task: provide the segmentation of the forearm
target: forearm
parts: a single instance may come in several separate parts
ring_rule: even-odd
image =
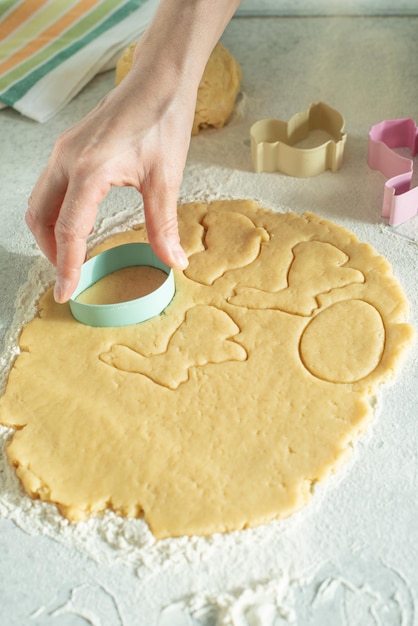
[[[239,5],[241,0],[161,0],[159,7],[152,22],[143,36],[137,48],[132,69],[134,74],[136,64],[140,65],[140,57],[144,55],[148,58],[158,59],[159,68],[150,68],[150,71],[166,71],[170,76],[174,74],[180,83],[189,83],[190,87],[197,89],[208,59],[213,49]]]

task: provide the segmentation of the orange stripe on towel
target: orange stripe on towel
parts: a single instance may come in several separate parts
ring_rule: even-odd
[[[1,23],[1,30],[4,35],[2,36],[8,36],[15,30],[23,24],[45,4],[49,1],[47,0],[26,0],[8,14]]]
[[[0,64],[0,75],[9,71],[39,51],[61,35],[65,31],[93,8],[101,0],[81,0],[60,18],[39,34],[36,39],[30,41],[24,46]]]

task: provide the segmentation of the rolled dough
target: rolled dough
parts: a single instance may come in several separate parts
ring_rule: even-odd
[[[156,537],[215,533],[258,525],[293,513],[309,501],[315,484],[334,472],[351,451],[351,444],[366,427],[373,413],[369,400],[380,384],[392,377],[415,333],[406,321],[409,305],[386,260],[348,231],[313,214],[277,214],[246,200],[179,206],[181,238],[191,264],[184,272],[176,271],[176,296],[163,314],[139,325],[117,328],[93,328],[77,323],[72,317],[68,306],[55,304],[51,289],[40,298],[39,315],[22,329],[19,354],[11,370],[5,394],[0,400],[0,422],[17,429],[6,452],[27,493],[57,504],[63,515],[76,521],[109,508],[124,516],[144,516]],[[127,241],[145,241],[144,225],[107,240],[96,252]]]

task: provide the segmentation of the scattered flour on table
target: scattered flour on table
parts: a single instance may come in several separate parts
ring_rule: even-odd
[[[156,541],[143,519],[122,518],[109,511],[102,515],[77,523],[71,523],[60,514],[55,505],[32,499],[25,493],[13,469],[8,464],[5,448],[13,433],[13,429],[0,426],[0,517],[11,519],[22,530],[31,535],[44,535],[67,545],[77,547],[98,563],[111,563],[117,561],[129,566],[139,577],[156,568],[168,570],[186,563],[198,563],[209,558],[220,549],[226,553],[246,543],[250,546],[276,533],[280,529],[296,522],[275,523],[247,531],[213,535],[209,537],[185,537]],[[18,341],[21,328],[36,315],[39,296],[54,282],[54,270],[41,255],[31,269],[26,283],[21,288],[17,297],[15,318],[5,340],[5,349],[0,358],[0,394],[4,393],[10,368],[19,352]],[[143,220],[142,212],[129,210],[118,212],[116,216],[104,217],[97,225],[91,243],[92,247],[116,232],[130,228]]]
[[[14,430],[0,426],[0,516],[14,521],[19,528],[31,535],[44,535],[63,543],[78,548],[98,563],[110,563],[116,560],[131,566],[139,577],[156,568],[168,569],[187,563],[198,563],[209,559],[220,550],[225,554],[232,553],[237,547],[245,549],[274,540],[279,535],[286,532],[305,520],[305,511],[298,512],[289,519],[252,529],[224,534],[215,534],[209,537],[185,537],[156,541],[143,519],[122,518],[109,511],[100,516],[93,517],[84,522],[71,523],[60,514],[55,505],[32,499],[25,493],[13,469],[9,466],[4,449]],[[22,326],[36,315],[39,296],[54,282],[54,270],[41,255],[34,264],[29,274],[27,282],[22,286],[17,297],[15,318],[5,339],[5,349],[0,358],[0,394],[4,393],[10,368],[19,352],[18,339]],[[143,212],[131,208],[120,211],[115,215],[101,219],[91,240],[91,248],[116,232],[130,228],[143,220]],[[326,490],[342,480],[346,469],[327,480]],[[309,506],[320,506],[322,491],[321,486],[315,502]],[[208,201],[206,195],[199,201]],[[351,466],[352,461],[348,461],[346,468]]]
[[[413,592],[399,571],[389,568],[382,560],[370,559],[365,555],[355,559],[351,556],[337,564],[325,563],[303,576],[291,578],[286,572],[281,572],[269,581],[259,581],[244,589],[233,590],[215,595],[208,593],[196,594],[167,606],[161,613],[158,626],[286,626],[296,624],[307,626],[323,626],[327,624],[345,624],[391,626],[413,626],[415,617],[415,610]]]
[[[376,623],[385,626],[413,626],[415,617],[415,609],[412,591],[400,573],[384,564],[367,558],[367,554],[353,562],[351,553],[345,562],[319,564],[317,570],[292,579],[289,572],[275,573],[271,580],[256,580],[244,588],[225,589],[222,593],[211,592],[194,594],[166,607],[161,614],[158,626],[277,626],[296,623],[316,625],[335,622],[338,612],[354,611],[361,623]],[[157,570],[171,570],[178,566],[203,563],[220,552],[232,555],[239,549],[245,550],[255,545],[273,545],[277,537],[302,525],[310,511],[321,505],[322,488],[309,506],[289,519],[253,529],[208,537],[187,537],[156,541],[142,519],[122,519],[111,512],[75,525],[62,517],[54,505],[29,498],[6,460],[5,447],[14,430],[0,426],[0,517],[10,519],[23,531],[34,536],[45,536],[84,552],[97,563],[125,563],[139,578]],[[17,298],[15,319],[5,340],[5,349],[0,358],[0,395],[4,391],[10,368],[19,351],[18,339],[21,328],[36,315],[38,297],[53,283],[54,271],[43,258],[39,256]],[[96,231],[92,246],[114,233],[143,221],[142,215],[129,209],[109,218],[103,218]],[[349,470],[355,455],[345,468],[327,481],[326,491],[338,485]],[[250,561],[246,564],[250,573],[254,564]],[[198,200],[208,201],[206,195]],[[293,557],[288,554],[290,566]]]

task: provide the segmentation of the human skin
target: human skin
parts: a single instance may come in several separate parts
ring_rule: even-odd
[[[136,48],[131,70],[126,78],[102,99],[92,111],[58,137],[48,162],[33,190],[29,200],[26,221],[43,253],[56,266],[55,299],[61,303],[68,301],[78,284],[81,266],[86,258],[86,239],[94,228],[99,205],[112,186],[133,186],[142,194],[146,224],[150,244],[159,258],[173,268],[184,269],[188,262],[180,243],[177,220],[177,200],[190,142],[198,87],[209,56],[241,0],[161,0],[155,16]]]

